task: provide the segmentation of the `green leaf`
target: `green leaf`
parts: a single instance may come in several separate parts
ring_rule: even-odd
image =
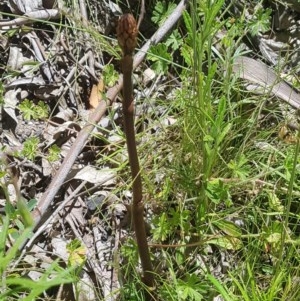
[[[45,119],[49,116],[48,107],[45,102],[41,101],[39,101],[37,106],[36,104],[35,108],[34,106],[34,111],[35,113],[33,117],[35,119]]]
[[[35,199],[30,199],[27,204],[27,207],[29,211],[32,211],[35,207],[37,203],[37,200]]]
[[[39,100],[38,105],[34,104],[34,102],[27,99],[25,99],[18,107],[21,112],[23,113],[23,117],[25,120],[38,119],[44,119],[48,117],[48,106],[44,103],[46,102],[40,101]]]
[[[193,48],[190,46],[186,44],[185,44],[180,48],[180,52],[185,61],[185,62],[188,66],[192,66],[193,58]]]
[[[270,208],[274,211],[282,213],[284,212],[284,206],[283,206],[281,201],[280,200],[277,196],[275,192],[271,191],[268,191],[269,203]]]
[[[157,225],[153,231],[153,239],[158,241],[162,241],[166,240],[167,236],[169,235],[172,230],[170,226],[169,221],[165,212],[163,212],[161,216],[159,218]]]
[[[183,11],[183,17],[184,23],[186,27],[187,31],[191,36],[193,32],[192,25],[192,21],[191,17],[187,11]]]
[[[205,192],[206,196],[214,203],[216,204],[220,204],[221,202],[225,202],[229,203],[231,200],[231,198],[228,187],[222,181],[218,179],[213,179],[209,181],[208,180],[207,186]]]
[[[18,213],[21,215],[23,223],[24,223],[25,227],[29,227],[33,226],[34,222],[29,210],[25,201],[25,200],[21,197],[17,202]]]
[[[104,81],[106,86],[110,87],[114,86],[117,81],[119,76],[117,71],[115,70],[113,65],[111,64],[106,64],[104,68],[102,73],[103,75]]]
[[[239,237],[243,234],[242,233],[241,229],[232,222],[224,220],[215,220],[217,221],[213,221],[212,223],[226,234],[231,236],[234,237]]]
[[[19,109],[23,114],[24,119],[27,120],[31,120],[35,114],[35,107],[32,101],[25,99],[18,107]]]
[[[38,148],[39,140],[37,137],[29,137],[24,143],[23,150],[21,151],[21,155],[28,158],[30,160],[34,160],[36,156]]]
[[[69,254],[68,262],[68,266],[80,266],[85,262],[86,258],[86,250],[84,246],[84,245],[81,244],[80,240],[76,238],[69,243],[67,245],[67,250]]]
[[[9,217],[14,217],[15,213],[16,213],[16,209],[14,207],[11,203],[10,201],[6,201],[5,206],[5,211],[6,215],[11,216]]]
[[[153,13],[153,15],[151,18],[152,21],[160,26],[161,25],[163,24],[168,17],[173,11],[176,7],[176,4],[169,2],[164,1],[164,2],[159,1],[159,2],[156,3]]]
[[[232,127],[232,123],[228,122],[228,123],[224,125],[223,130],[220,130],[218,135],[216,135],[216,147],[220,146],[224,139],[230,131]]]
[[[275,244],[280,242],[281,240],[282,235],[281,234],[280,232],[276,232],[272,233],[266,238],[267,242],[271,243],[275,243]]]
[[[198,276],[194,274],[187,274],[189,275],[185,275],[185,279],[179,279],[178,282],[177,288],[176,288],[178,296],[179,296],[179,300],[187,300],[198,301],[205,300],[204,295],[206,295],[207,294],[209,289],[208,285],[202,284],[200,280],[199,276]]]
[[[167,46],[164,44],[161,44],[161,43],[151,47],[148,53],[147,57],[150,61],[155,62],[152,65],[153,70],[157,73],[166,73],[168,69],[168,67],[172,60],[172,57],[170,53],[168,53]]]
[[[233,237],[229,237],[223,236],[225,237],[221,237],[209,240],[207,243],[216,245],[225,249],[230,250],[238,250],[242,248],[243,246],[243,244],[241,240],[237,238]]]
[[[60,148],[55,144],[53,144],[48,150],[48,154],[47,158],[49,162],[54,162],[58,160],[60,156]]]
[[[237,177],[243,180],[245,180],[247,177],[249,172],[248,171],[248,166],[246,165],[248,162],[248,160],[244,154],[243,154],[236,160],[230,160],[230,162],[228,164],[228,168],[232,170],[234,178],[235,177]]]
[[[182,45],[183,41],[183,40],[179,33],[177,29],[175,29],[168,38],[165,43],[166,46],[171,48],[174,51],[178,49]]]
[[[258,9],[249,22],[249,28],[252,36],[256,35],[261,32],[264,33],[270,30],[270,23],[272,11],[270,8],[267,9],[259,8]]]

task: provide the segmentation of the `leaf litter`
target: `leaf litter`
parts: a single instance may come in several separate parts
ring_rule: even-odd
[[[104,66],[113,63],[116,72],[121,72],[112,54],[117,54],[115,41],[103,39],[104,35],[113,37],[112,17],[121,13],[121,8],[111,1],[91,1],[91,8],[83,5],[74,14],[59,1],[24,1],[10,0],[0,3],[0,64],[2,100],[0,133],[1,161],[1,183],[7,187],[7,196],[1,188],[0,196],[1,212],[9,210],[16,220],[10,239],[16,238],[24,225],[19,221],[15,210],[18,193],[30,204],[38,202],[68,153],[78,134],[84,127],[87,117],[104,97],[107,89],[103,75]],[[94,300],[100,296],[108,300],[117,300],[113,295],[120,287],[118,249],[124,237],[130,236],[130,217],[127,209],[131,194],[126,190],[127,184],[117,166],[127,161],[122,132],[122,115],[119,102],[115,102],[109,109],[85,145],[72,168],[47,212],[48,219],[42,223],[29,250],[23,253],[22,262],[33,268],[22,274],[36,281],[43,275],[37,271],[49,268],[55,259],[61,259],[61,266],[83,264],[84,268],[81,275],[79,300]],[[144,66],[134,73],[137,99],[136,117],[138,134],[151,131],[158,141],[152,142],[158,147],[165,128],[170,125],[176,125],[176,117],[167,115],[168,103],[178,88],[178,83],[156,73],[151,69]],[[212,237],[208,242],[207,253],[213,262],[213,275],[223,275],[231,262],[231,252],[241,249],[240,228],[230,220],[215,225],[229,236]],[[64,290],[57,291],[56,298],[75,300],[74,287],[64,286]],[[205,266],[209,262],[207,258],[195,256],[195,263]],[[23,150],[30,138],[36,138],[37,143],[31,149]],[[158,171],[156,184],[165,181],[164,171]],[[145,102],[144,99],[155,99],[163,98],[166,104]],[[57,146],[59,150],[56,156],[50,158],[49,153],[53,146]],[[47,106],[47,115],[41,114],[40,100]],[[270,56],[273,63],[279,61],[278,55]],[[148,135],[141,137],[142,143],[147,143]],[[11,201],[12,207],[7,206],[6,197]],[[155,208],[150,208],[148,216],[155,212]],[[167,160],[172,161],[174,156],[170,153]],[[94,28],[102,34],[96,37]],[[16,181],[17,185],[10,184],[13,177]],[[90,17],[96,13],[98,21]],[[74,241],[79,243],[75,246],[69,245]],[[87,20],[87,25],[82,21],[82,16]],[[260,48],[266,47],[264,39]],[[7,248],[11,247],[11,242],[7,242]],[[226,250],[221,252],[218,246]],[[141,158],[146,161],[152,158]],[[158,156],[162,161],[164,156]]]

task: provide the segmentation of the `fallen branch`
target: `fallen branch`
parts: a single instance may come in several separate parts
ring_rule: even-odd
[[[41,10],[29,12],[22,16],[12,20],[6,21],[0,21],[0,29],[4,30],[8,30],[12,28],[19,27],[23,25],[31,23],[35,21],[39,21],[56,20],[62,18],[63,14],[61,10],[57,9],[44,9],[46,10]]]

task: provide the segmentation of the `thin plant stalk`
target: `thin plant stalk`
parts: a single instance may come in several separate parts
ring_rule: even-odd
[[[295,149],[294,159],[289,184],[287,198],[287,202],[284,221],[281,236],[281,242],[279,254],[278,258],[283,258],[283,254],[285,243],[286,245],[287,234],[289,222],[291,205],[293,193],[293,189],[296,177],[297,165],[298,158],[300,150],[300,130],[298,130],[297,137],[297,141]],[[282,267],[282,263],[279,259],[276,266],[276,275],[278,272],[279,274]]]
[[[130,14],[125,14],[120,18],[117,29],[118,41],[123,53],[122,63],[123,79],[124,83],[123,88],[123,109],[125,132],[130,166],[132,178],[133,199],[131,209],[134,229],[136,236],[137,244],[144,276],[143,281],[148,287],[152,287],[154,284],[154,278],[153,271],[147,239],[144,218],[144,209],[141,174],[136,145],[134,123],[134,106],[132,80],[133,62],[133,52],[136,45],[137,29],[135,18]]]

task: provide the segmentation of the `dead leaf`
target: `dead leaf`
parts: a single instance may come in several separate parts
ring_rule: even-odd
[[[102,98],[102,94],[104,90],[104,83],[102,79],[100,79],[97,85],[93,85],[89,100],[90,108],[93,111],[98,105]]]
[[[116,174],[114,170],[107,168],[97,169],[91,166],[86,166],[80,170],[74,177],[74,179],[77,179],[89,182],[89,183],[98,184],[104,183],[108,185],[114,184],[116,176]]]
[[[288,128],[286,125],[283,125],[279,130],[278,134],[278,138],[282,141],[288,144],[295,144],[297,142],[297,138],[293,134]]]

